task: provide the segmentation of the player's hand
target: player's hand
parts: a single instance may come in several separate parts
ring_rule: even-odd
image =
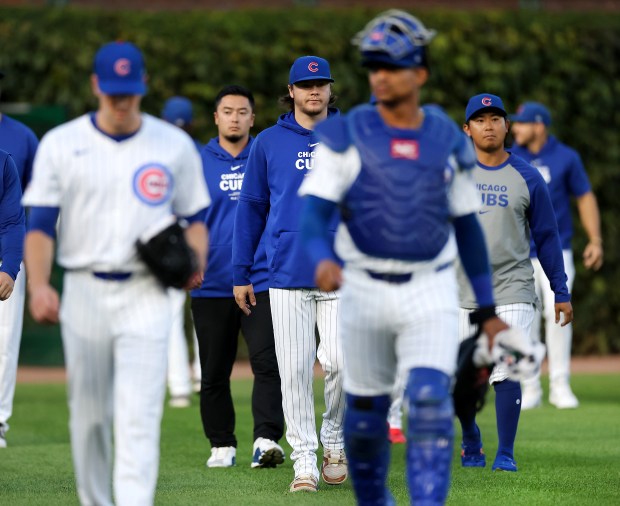
[[[318,265],[315,272],[315,281],[319,289],[325,291],[333,291],[339,289],[342,283],[342,269],[337,263],[331,260],[323,260]]]
[[[14,281],[10,275],[5,272],[0,272],[0,301],[4,301],[9,298],[13,291],[14,285]]]
[[[498,332],[508,329],[509,327],[503,320],[496,316],[486,320],[482,325],[482,331],[488,338],[488,342],[489,352],[492,349],[494,342],[495,337]]]
[[[594,242],[590,241],[587,245],[583,253],[583,262],[585,267],[589,269],[593,269],[595,271],[599,270],[603,263],[603,250],[601,242]]]
[[[33,319],[39,323],[56,324],[59,320],[59,311],[60,305],[58,293],[50,284],[43,284],[35,287],[29,287],[29,308]]]
[[[563,314],[563,320],[561,324],[562,327],[572,322],[574,318],[573,315],[573,310],[572,306],[570,302],[562,302],[558,303],[555,303],[555,323],[560,323],[561,319],[561,314]]]
[[[192,290],[200,287],[201,286],[204,279],[204,271],[196,271],[190,278],[186,284],[184,288],[186,290]]]
[[[250,306],[256,306],[256,299],[253,288],[252,284],[247,285],[239,285],[233,287],[233,291],[236,302],[242,311],[247,315],[251,314]]]

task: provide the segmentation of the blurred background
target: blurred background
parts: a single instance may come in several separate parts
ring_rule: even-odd
[[[143,101],[143,110],[159,117],[163,102],[172,95],[185,95],[193,101],[195,137],[205,143],[217,133],[212,121],[214,96],[226,84],[240,84],[252,89],[256,99],[256,119],[253,135],[274,123],[281,112],[276,99],[287,92],[288,70],[295,57],[312,53],[327,58],[331,64],[337,105],[343,112],[369,98],[367,79],[349,39],[375,15],[388,7],[405,8],[439,33],[430,47],[431,78],[423,90],[423,102],[441,104],[458,124],[462,123],[467,98],[482,91],[500,95],[511,113],[524,101],[533,100],[545,103],[553,114],[552,132],[582,155],[601,211],[606,264],[596,274],[584,269],[579,259],[586,241],[574,208],[576,235],[574,241],[577,271],[573,297],[575,313],[573,353],[580,355],[603,355],[620,352],[620,102],[620,0],[470,0],[466,2],[445,0],[391,1],[389,5],[369,0],[0,0],[0,67],[6,75],[1,84],[0,111],[26,123],[41,137],[48,129],[97,107],[89,85],[93,55],[101,44],[117,39],[135,42],[144,53],[149,77],[149,90]],[[34,325],[26,311],[20,358],[21,365],[63,365],[59,328]],[[61,272],[56,267],[53,283],[61,289]]]

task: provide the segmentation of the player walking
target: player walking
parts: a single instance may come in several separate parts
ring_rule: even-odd
[[[252,396],[252,412],[254,420],[254,441],[252,467],[273,467],[284,462],[284,451],[277,443],[284,433],[284,418],[268,291],[268,274],[264,244],[259,242],[250,276],[258,304],[248,316],[238,307],[232,292],[232,266],[231,262],[234,218],[248,157],[253,140],[249,133],[254,121],[254,98],[250,91],[240,86],[228,86],[219,92],[215,101],[214,119],[218,129],[218,137],[212,139],[201,152],[204,174],[208,185],[212,190],[213,202],[206,215],[206,224],[210,232],[209,264],[201,287],[192,291],[192,308],[198,338],[202,372],[201,415],[204,432],[211,444],[211,455],[207,462],[207,467],[229,467],[235,464],[237,441],[235,434],[235,413],[230,388],[230,378],[237,351],[238,335],[241,330],[248,346],[250,363],[255,377]]]
[[[190,137],[179,129],[140,111],[140,101],[146,91],[143,56],[131,42],[112,42],[101,47],[95,56],[92,89],[98,100],[98,110],[53,129],[43,137],[35,159],[32,181],[24,195],[24,204],[32,207],[25,251],[29,280],[30,310],[36,322],[60,322],[69,384],[70,431],[78,494],[82,505],[113,505],[110,483],[113,468],[114,503],[120,506],[153,505],[158,470],[160,427],[165,391],[170,305],[166,290],[138,257],[135,245],[140,235],[174,214],[190,222],[184,234],[199,259],[199,273],[203,273],[207,241],[203,210],[209,203],[199,156]],[[59,213],[58,262],[65,270],[61,309],[56,291],[49,283],[55,240],[55,225]]]
[[[312,385],[314,363],[317,357],[325,373],[325,411],[319,437],[324,448],[322,476],[326,483],[336,485],[346,481],[347,470],[342,429],[344,406],[341,371],[343,357],[338,338],[338,295],[334,290],[326,291],[316,288],[309,260],[302,248],[299,230],[299,217],[302,201],[297,192],[301,183],[314,164],[314,152],[317,144],[311,132],[318,122],[338,113],[330,107],[332,79],[328,61],[316,56],[306,56],[296,59],[290,70],[287,101],[292,111],[281,116],[276,124],[258,135],[250,152],[236,214],[233,244],[233,268],[234,292],[237,303],[247,315],[258,304],[250,275],[260,239],[266,229],[266,250],[269,269],[269,288],[277,359],[282,385],[283,409],[287,427],[286,437],[293,450],[291,458],[294,462],[295,477],[289,491],[316,491],[319,477],[316,453],[318,447]],[[325,227],[333,234],[337,223],[335,218]],[[315,327],[319,327],[320,345],[316,348]]]
[[[531,238],[536,246],[543,268],[555,295],[555,321],[557,325],[563,313],[562,326],[568,325],[574,317],[567,286],[557,225],[548,191],[540,173],[523,160],[503,148],[509,126],[502,100],[495,95],[484,93],[471,97],[466,108],[464,131],[473,140],[478,162],[472,174],[482,197],[483,208],[479,212],[479,218],[487,240],[493,275],[493,288],[497,306],[497,314],[510,325],[522,329],[529,337],[537,300],[534,287],[533,271],[529,256]],[[494,387],[497,425],[499,444],[492,470],[517,471],[514,455],[514,446],[521,407],[521,388],[519,382],[509,380],[506,369],[496,365],[489,380]],[[475,422],[475,410],[458,413],[462,428],[462,465],[466,467],[483,467],[485,463],[480,432]],[[466,279],[461,272],[459,279],[460,299],[460,330],[462,340],[474,333],[467,317],[478,305]]]
[[[428,77],[427,46],[435,34],[414,17],[403,11],[390,10],[373,19],[353,41],[361,50],[362,63],[369,71],[369,82],[378,104],[358,106],[347,115],[318,125],[316,167],[299,191],[307,196],[301,227],[316,270],[317,285],[326,291],[336,289],[343,279],[341,318],[347,405],[344,424],[346,451],[358,504],[395,504],[386,484],[390,455],[386,418],[398,373],[407,375],[406,397],[409,405],[407,435],[407,475],[412,504],[444,504],[448,493],[453,434],[453,410],[451,386],[458,350],[458,308],[456,274],[453,265],[458,249],[485,313],[484,330],[492,337],[507,326],[494,315],[491,279],[483,236],[475,214],[481,203],[468,173],[475,163],[474,153],[465,136],[444,113],[425,114],[419,106],[419,94]],[[338,228],[335,245],[337,255],[346,262],[343,273],[333,252],[326,226],[339,205],[343,222]]]
[[[571,242],[573,233],[570,200],[571,196],[575,196],[581,222],[588,237],[588,243],[583,253],[584,267],[597,271],[603,264],[603,252],[599,209],[586,172],[578,153],[548,133],[551,115],[545,105],[535,102],[528,102],[519,107],[517,114],[510,116],[515,144],[511,149],[512,153],[521,157],[538,169],[547,184],[558,224],[568,288],[571,290],[575,274],[575,270]],[[531,253],[537,294],[542,301],[545,320],[545,339],[549,364],[550,388],[549,402],[561,409],[578,407],[578,401],[570,387],[570,363],[572,336],[572,326],[559,326],[555,324],[554,294],[542,268],[535,245],[531,243]],[[522,381],[523,395],[522,409],[530,409],[540,405],[543,400],[539,374],[530,381]],[[532,328],[532,337],[541,340],[541,313],[537,311]]]
[[[26,284],[25,266],[21,265],[14,280],[14,284],[11,298],[0,305],[0,354],[3,358],[0,362],[0,448],[7,444],[4,435],[9,428],[8,421],[12,414],[19,351],[22,332]],[[0,113],[0,149],[9,153],[16,167],[18,180],[22,194],[31,176],[33,159],[38,145],[38,140],[30,128],[10,117]],[[5,75],[0,71],[0,81]],[[0,262],[3,257],[0,253]]]

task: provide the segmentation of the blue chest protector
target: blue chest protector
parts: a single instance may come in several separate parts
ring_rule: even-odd
[[[344,151],[353,143],[359,152],[362,164],[360,173],[346,194],[341,205],[342,218],[357,248],[371,256],[409,261],[421,261],[433,259],[447,243],[451,228],[448,200],[448,189],[454,173],[454,167],[450,160],[460,135],[454,122],[441,115],[427,114],[421,128],[416,130],[402,130],[387,127],[374,107],[366,105],[353,109],[348,115],[317,129],[318,136],[334,151]]]

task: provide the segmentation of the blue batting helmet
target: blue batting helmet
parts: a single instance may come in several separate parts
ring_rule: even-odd
[[[401,10],[391,9],[381,14],[369,22],[364,29],[357,34],[352,40],[353,44],[359,47],[362,57],[362,62],[364,66],[381,63],[404,68],[415,67],[427,67],[426,47],[435,35],[436,31],[427,29],[417,18]]]

